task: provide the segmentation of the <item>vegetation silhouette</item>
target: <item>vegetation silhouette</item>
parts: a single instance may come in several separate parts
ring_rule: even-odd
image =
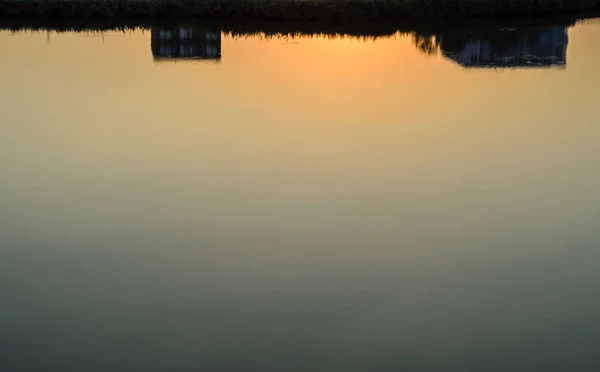
[[[600,0],[410,0],[236,0],[46,0],[0,0],[0,17],[8,18],[21,17],[46,17],[56,19],[92,18],[101,19],[113,19],[117,17],[177,17],[190,16],[216,20],[232,19],[269,21],[274,20],[320,21],[361,20],[400,20],[411,21],[429,19],[451,19],[475,17],[504,16],[567,13],[600,8]]]
[[[566,29],[578,22],[582,22],[596,15],[587,13],[587,17],[569,16],[504,19],[498,18],[461,23],[423,24],[417,27],[389,22],[309,23],[279,22],[199,22],[193,19],[149,20],[82,20],[71,22],[60,20],[0,20],[0,28],[13,31],[93,32],[113,30],[124,32],[142,29],[151,31],[151,48],[155,61],[164,61],[182,59],[221,60],[221,34],[237,38],[251,37],[272,38],[321,37],[332,38],[353,38],[366,41],[397,35],[410,35],[414,45],[419,51],[427,55],[441,55],[466,67],[536,67],[562,66],[566,65]],[[183,40],[182,35],[192,36],[190,40]],[[159,35],[168,31],[168,39]],[[480,48],[475,51],[474,44]],[[468,57],[474,61],[463,60]],[[525,58],[526,54],[534,58]]]

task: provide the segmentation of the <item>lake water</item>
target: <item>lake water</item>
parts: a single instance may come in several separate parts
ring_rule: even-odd
[[[600,367],[600,126],[600,22],[589,20],[575,24],[496,29],[420,36],[397,33],[388,37],[237,35],[188,25],[121,32],[0,31],[0,371],[13,372],[349,371],[598,371]]]

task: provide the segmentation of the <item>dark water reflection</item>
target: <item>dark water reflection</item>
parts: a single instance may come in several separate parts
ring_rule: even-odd
[[[196,27],[151,27],[151,47],[154,58],[158,61],[173,59],[186,59],[213,60],[218,61],[221,57],[221,34],[220,30],[213,30]]]
[[[417,48],[431,54],[441,50],[443,56],[467,68],[526,68],[565,67],[568,41],[567,28],[562,26],[549,26],[545,27],[508,27],[490,30],[459,32],[453,32],[431,36],[415,35],[415,41]]]
[[[445,57],[466,68],[526,68],[565,67],[568,41],[567,26],[553,25],[551,26],[534,26],[506,27],[469,31],[452,31],[430,35],[425,35],[415,32],[413,38],[416,48],[428,54],[435,54],[439,52]],[[181,60],[200,60],[219,61],[221,57],[221,32],[214,28],[210,29],[190,26],[169,27],[151,27],[151,45],[153,56],[158,61]]]
[[[545,19],[492,20],[449,26],[401,28],[385,24],[345,24],[335,27],[330,25],[292,24],[257,25],[251,24],[216,25],[203,22],[164,23],[103,25],[89,22],[66,24],[54,24],[47,22],[32,24],[25,22],[0,20],[0,26],[15,32],[22,30],[43,30],[47,32],[87,32],[91,31],[100,32],[114,28],[124,30],[146,29],[150,31],[152,55],[157,62],[182,60],[197,61],[221,61],[221,40],[224,34],[236,37],[249,37],[258,35],[268,38],[326,37],[331,38],[342,37],[371,40],[399,35],[412,35],[415,47],[426,54],[433,55],[439,53],[448,59],[466,68],[522,68],[565,67],[568,42],[567,30],[582,18],[575,16],[565,16],[557,18]]]
[[[441,50],[443,56],[467,68],[500,68],[505,67],[518,68],[565,67],[568,41],[567,26],[528,27],[508,27],[467,32],[455,31],[433,35],[423,35],[415,33],[414,38],[415,46],[426,53],[434,54]],[[151,45],[153,56],[157,61],[174,60],[208,60],[219,61],[221,57],[221,34],[219,30],[191,26],[167,27],[151,27]]]
[[[436,30],[386,30],[372,34],[353,30],[313,31],[289,28],[270,31],[198,24],[150,25],[117,36],[106,31],[106,43],[55,27],[62,33],[3,32],[0,36],[0,170],[0,372],[281,371],[597,371],[600,367],[600,298],[600,193],[600,110],[595,93],[600,82],[600,24],[571,20]]]

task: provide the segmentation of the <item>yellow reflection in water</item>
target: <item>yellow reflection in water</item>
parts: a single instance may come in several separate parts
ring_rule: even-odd
[[[221,64],[153,62],[149,32],[106,33],[104,37],[69,33],[47,35],[43,33],[1,35],[0,77],[3,115],[1,167],[14,177],[3,186],[9,199],[19,200],[24,181],[48,186],[59,201],[61,187],[67,187],[85,200],[119,208],[113,193],[139,193],[140,203],[152,205],[153,186],[175,195],[171,206],[160,206],[172,213],[190,202],[199,207],[206,202],[226,217],[244,219],[244,212],[229,204],[232,199],[265,205],[265,222],[276,215],[279,207],[300,208],[300,201],[335,211],[353,211],[360,206],[374,215],[389,214],[384,220],[388,234],[394,234],[395,215],[408,205],[438,215],[467,201],[473,224],[495,218],[493,211],[509,206],[517,211],[552,200],[561,188],[584,191],[596,178],[583,182],[596,163],[591,160],[599,130],[595,124],[599,113],[594,94],[598,81],[598,48],[591,41],[599,26],[593,24],[576,26],[571,33],[566,70],[467,70],[441,56],[427,56],[416,50],[410,37],[401,35],[373,40],[311,38],[273,39],[223,37]],[[173,217],[181,224],[195,224],[199,216],[192,212],[187,216]],[[71,204],[72,214],[81,209],[78,203]],[[99,197],[83,198],[92,189]],[[103,195],[103,181],[111,191]],[[454,225],[438,224],[440,231]],[[553,192],[539,193],[540,187]]]

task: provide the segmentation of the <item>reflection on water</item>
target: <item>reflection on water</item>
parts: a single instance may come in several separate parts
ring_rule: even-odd
[[[416,34],[413,38],[416,48],[430,54],[440,52],[445,57],[464,67],[489,68],[511,67],[518,68],[565,67],[568,41],[567,27],[561,26],[537,27],[508,27],[467,32],[455,32],[439,33],[434,36],[427,36]],[[208,60],[219,61],[221,57],[221,32],[196,26],[166,27],[151,27],[151,45],[152,53],[156,61],[183,60]]]
[[[218,61],[221,57],[221,32],[194,27],[175,27],[171,28],[157,27],[151,27],[151,47],[154,58],[158,61],[173,59],[192,59],[213,60]]]
[[[595,372],[600,370],[600,269],[600,105],[596,102],[600,76],[600,23],[547,23],[543,24],[430,31],[398,30],[357,38],[358,32],[237,31],[226,27],[149,25],[140,29],[97,33],[55,32],[0,31],[0,372],[253,372],[272,371],[381,372]],[[520,69],[522,61],[567,63],[568,69]],[[518,69],[461,69],[451,58],[482,66],[511,64]],[[218,64],[208,63],[222,51],[227,56]],[[172,63],[181,57],[194,63]]]
[[[358,40],[373,40],[394,37],[401,35],[411,35],[415,48],[428,55],[440,54],[444,57],[466,68],[537,68],[552,67],[565,68],[567,61],[568,28],[575,23],[571,18],[547,25],[525,25],[489,27],[479,26],[469,30],[453,29],[441,32],[401,31],[389,29],[374,34],[361,34],[355,31],[347,32],[310,32],[286,31],[262,32],[256,29],[247,32],[228,29],[221,30],[214,26],[208,27],[201,23],[176,26],[160,26],[154,25],[150,27],[150,47],[155,62],[165,62],[181,60],[194,61],[221,61],[222,35],[248,36],[255,35],[270,38],[296,38],[315,35],[326,36],[329,40],[343,37]],[[46,31],[48,40],[50,40],[50,31]],[[93,36],[99,36],[94,31]]]
[[[565,66],[568,38],[566,27],[555,26],[543,28],[517,28],[501,29],[485,32],[461,34],[453,34],[442,36],[439,45],[444,56],[465,67],[516,67],[520,68],[533,67]]]

